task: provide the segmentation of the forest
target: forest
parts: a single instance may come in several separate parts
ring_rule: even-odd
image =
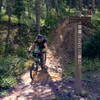
[[[100,81],[100,0],[0,0],[0,100],[99,100],[100,98],[100,85],[99,87]],[[41,34],[45,36],[48,40],[47,62],[48,70],[47,74],[39,75],[45,78],[50,73],[49,77],[53,79],[48,79],[46,84],[50,84],[48,89],[46,85],[44,86],[40,85],[35,86],[38,82],[29,90],[30,84],[26,83],[30,78],[29,73],[29,69],[33,62],[34,57],[27,52],[31,44],[35,41],[37,34]],[[69,19],[74,17],[77,18],[85,17],[86,18],[90,18],[91,21],[87,22],[82,22],[82,53],[81,80],[83,84],[83,90],[81,94],[77,96],[73,91],[76,88],[73,86],[75,79],[75,69],[74,52],[75,48],[74,43],[74,33],[73,29],[75,22],[69,23]],[[21,86],[24,88],[25,93],[21,90]],[[32,92],[32,95],[30,91],[34,91],[37,90],[36,94]],[[47,97],[45,94],[46,88],[47,90]],[[23,79],[24,85],[20,85],[21,84]],[[48,93],[49,89],[51,89],[51,93]],[[41,92],[39,92],[38,87],[40,88]],[[27,80],[21,78],[25,77]],[[48,71],[52,69],[54,71]],[[13,98],[13,94],[15,97],[17,98]],[[72,88],[67,88],[70,86]],[[24,94],[27,92],[27,95]],[[40,78],[37,80],[41,80]],[[45,96],[45,98],[41,97]],[[43,91],[44,94],[42,95]],[[58,71],[61,70],[61,72]]]

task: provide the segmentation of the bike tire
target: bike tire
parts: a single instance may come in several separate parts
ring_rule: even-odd
[[[44,61],[46,64],[46,58],[47,54],[45,52],[45,57]]]
[[[30,77],[33,82],[34,78],[37,74],[37,69],[38,71],[37,67],[33,67],[36,65],[32,65],[32,67],[30,69]]]

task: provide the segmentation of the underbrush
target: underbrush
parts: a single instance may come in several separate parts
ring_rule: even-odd
[[[15,83],[16,85],[18,81],[19,81],[21,73],[22,75],[24,71],[24,61],[25,63],[26,59],[20,57],[20,58],[16,56],[10,56],[0,59],[0,95],[4,95],[8,90],[9,89],[15,85]]]
[[[100,59],[96,59],[98,58],[92,59],[85,58],[83,59],[82,68],[82,72],[95,71],[100,69]],[[75,63],[76,62],[72,61],[70,62],[69,62],[67,66],[68,66],[67,69],[64,70],[66,70],[66,74],[69,75],[74,75],[75,71]]]

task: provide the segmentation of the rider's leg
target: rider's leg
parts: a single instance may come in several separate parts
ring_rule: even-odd
[[[45,64],[46,62],[46,49],[45,48],[42,50],[43,54],[43,60]]]
[[[43,55],[43,61],[45,65],[46,62],[46,52],[44,52]]]
[[[44,69],[45,69],[46,57],[46,51],[45,53],[44,51],[43,56],[41,59],[42,64],[41,62],[41,68]]]

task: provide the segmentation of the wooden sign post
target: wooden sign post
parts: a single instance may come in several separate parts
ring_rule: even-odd
[[[75,24],[75,76],[76,80],[75,81],[76,93],[79,93],[77,94],[81,93],[82,88],[81,79],[81,73],[82,59],[82,26],[80,21],[79,23]]]
[[[80,94],[82,90],[81,75],[82,60],[82,25],[85,25],[89,22],[91,22],[91,17],[85,17],[71,16],[73,17],[69,17],[69,23],[73,23],[74,24],[75,34],[75,88],[76,86],[75,90],[76,88],[76,93],[79,94]]]

